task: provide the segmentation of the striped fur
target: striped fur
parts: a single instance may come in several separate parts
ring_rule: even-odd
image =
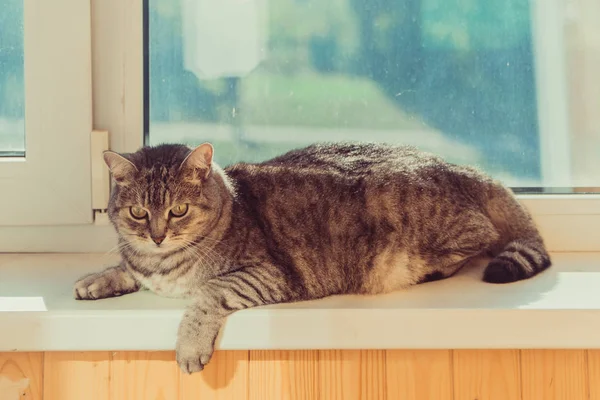
[[[549,267],[551,262],[542,239],[528,213],[502,185],[472,168],[454,165],[410,147],[369,144],[339,143],[299,149],[260,164],[235,164],[223,170],[213,162],[213,147],[205,143],[193,150],[181,145],[146,147],[133,154],[107,153],[105,157],[116,183],[109,205],[109,216],[119,235],[122,265],[84,278],[75,284],[75,298],[96,299],[129,293],[145,287],[163,296],[194,298],[193,305],[186,311],[178,333],[177,358],[182,369],[189,373],[201,370],[211,357],[214,341],[226,316],[238,310],[269,304],[314,299],[337,294],[377,294],[451,276],[471,259],[484,255],[493,256],[483,275],[485,282],[503,283],[526,279]],[[129,210],[133,206],[142,208],[147,216],[137,219]],[[174,216],[175,206],[188,204],[185,216]]]

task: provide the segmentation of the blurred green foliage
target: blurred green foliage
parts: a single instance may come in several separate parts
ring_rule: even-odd
[[[23,0],[0,0],[0,118],[22,119],[24,115],[24,49],[23,44],[24,40],[23,29]]]
[[[530,20],[529,15],[529,2],[521,0],[505,0],[501,1],[493,0],[484,1],[476,0],[422,0],[423,29],[423,43],[424,47],[454,49],[464,51],[468,51],[488,49],[503,49],[518,45],[529,33]]]
[[[267,57],[255,71],[241,79],[237,106],[241,107],[243,124],[252,124],[387,129],[428,126],[444,132],[449,138],[477,146],[498,169],[518,170],[520,175],[539,177],[539,148],[529,0],[267,0]],[[225,123],[231,122],[232,97],[228,79],[215,82],[200,81],[182,67],[182,57],[179,3],[166,0],[149,0],[151,13],[151,118],[156,121],[185,120]]]
[[[149,7],[150,115],[151,121],[196,121],[218,123],[231,123],[232,107],[237,105],[240,109],[243,124],[369,129],[398,129],[428,127],[439,130],[452,139],[473,145],[480,149],[494,167],[533,177],[539,176],[539,144],[529,0],[267,0],[267,57],[255,71],[241,79],[235,103],[230,80],[201,81],[183,66],[182,20],[181,1],[165,0],[146,0]],[[24,114],[23,47],[22,0],[0,0],[0,118],[22,118]]]

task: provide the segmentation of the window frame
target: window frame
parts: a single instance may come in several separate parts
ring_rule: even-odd
[[[530,13],[532,20],[531,24],[534,59],[538,121],[538,130],[545,133],[539,137],[542,182],[545,187],[564,186],[564,182],[572,182],[571,142],[569,122],[569,97],[565,39],[565,33],[563,29],[556,29],[557,26],[564,26],[566,21],[566,0],[531,0]],[[560,169],[554,168],[558,164],[564,165]]]
[[[36,0],[23,0],[25,113],[25,157],[0,157],[0,179],[4,187],[11,188],[2,192],[2,206],[0,216],[3,225],[45,225],[90,223],[92,219],[90,181],[90,136],[92,124],[91,61],[91,25],[89,1],[71,0],[58,0],[51,2],[40,2]],[[69,23],[60,23],[66,19],[65,9],[70,10]]]
[[[92,2],[92,33],[93,101],[94,129],[108,129],[110,136],[110,146],[112,150],[123,152],[133,152],[143,144],[144,122],[143,77],[143,0],[103,0]],[[547,195],[518,194],[517,198],[529,209],[542,234],[550,251],[557,252],[600,252],[600,242],[597,238],[597,228],[600,224],[600,195],[585,194]],[[0,227],[0,252],[108,252],[116,248],[116,235],[112,226],[102,219],[91,223],[75,225]]]

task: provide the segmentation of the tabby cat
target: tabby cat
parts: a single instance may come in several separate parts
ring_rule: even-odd
[[[213,160],[213,147],[208,142],[195,148],[171,144],[143,148],[132,154],[105,153],[104,158],[116,183],[110,199],[108,214],[118,234],[122,261],[119,265],[82,278],[74,286],[75,299],[92,300],[122,295],[146,288],[162,296],[193,298],[179,327],[176,349],[178,364],[187,374],[202,370],[212,356],[214,343],[225,317],[237,310],[269,304],[315,299],[338,294],[375,294],[389,292],[420,283],[450,277],[468,261],[479,256],[492,257],[483,274],[484,282],[505,283],[529,278],[552,265],[544,244],[529,214],[505,187],[470,167],[454,165],[411,147],[353,143],[319,144],[296,150],[262,163],[240,163],[221,169]]]

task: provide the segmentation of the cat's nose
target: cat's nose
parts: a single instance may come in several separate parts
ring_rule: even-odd
[[[166,236],[164,235],[160,236],[152,236],[152,240],[158,245],[160,245],[164,240]]]

